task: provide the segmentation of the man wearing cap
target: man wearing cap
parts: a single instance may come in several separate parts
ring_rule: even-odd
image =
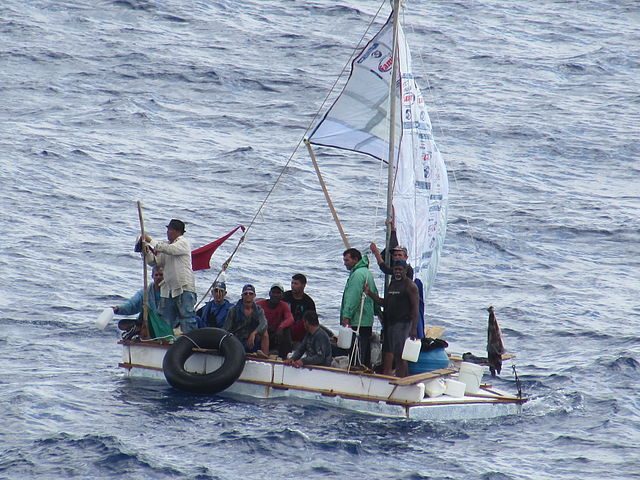
[[[395,236],[395,231],[393,231],[391,241],[391,261],[392,263],[397,260],[403,260],[408,262],[408,249],[405,247],[397,244],[397,239]],[[388,266],[385,262],[382,254],[379,250],[376,244],[372,242],[370,248],[375,257],[379,267],[382,272],[388,275],[392,275],[392,268]],[[413,268],[408,264],[407,271],[407,277],[413,280],[414,273]]]
[[[424,338],[424,299],[423,294],[424,290],[422,281],[418,278],[414,278],[414,269],[408,264],[406,274],[409,279],[414,279],[419,293],[419,316],[418,323],[416,327],[416,334],[417,338]],[[403,260],[408,263],[408,251],[406,247],[398,245],[396,230],[392,230],[390,242],[391,248],[391,262],[398,260]],[[371,242],[370,248],[375,257],[382,272],[388,275],[392,275],[392,270],[384,261],[383,255],[379,250],[375,243]]]
[[[255,301],[255,287],[250,284],[245,284],[242,289],[242,297],[229,311],[224,324],[224,329],[233,334],[239,339],[244,346],[247,352],[257,352],[265,356],[269,353],[269,337],[267,331],[267,323],[262,308],[257,305]]]
[[[403,377],[407,375],[408,371],[407,361],[401,359],[405,340],[410,336],[414,339],[418,317],[418,289],[415,283],[406,276],[407,264],[405,260],[396,260],[393,264],[393,274],[392,279],[387,289],[384,299],[380,298],[377,293],[365,285],[365,293],[379,305],[384,305],[383,370],[383,374],[391,376],[394,359],[396,366],[396,376]]]
[[[260,299],[255,303],[263,309],[268,325],[269,343],[270,347],[277,348],[279,357],[286,359],[288,354],[292,351],[291,327],[294,323],[294,319],[290,309],[289,304],[282,300],[284,292],[282,285],[278,283],[274,283],[271,287],[269,293],[269,299]]]
[[[197,316],[198,328],[211,327],[222,328],[226,319],[228,312],[232,305],[226,298],[226,284],[222,281],[215,281],[213,287],[212,300],[208,302],[201,308],[197,312]]]
[[[194,308],[196,301],[195,281],[192,269],[191,258],[191,247],[188,241],[184,236],[185,224],[177,219],[172,219],[167,226],[167,236],[168,242],[160,242],[152,239],[149,235],[145,235],[145,240],[151,247],[146,256],[146,260],[149,265],[164,267],[164,280],[160,288],[160,310],[164,319],[174,328],[180,326],[182,332],[186,333],[196,328],[196,318]]]

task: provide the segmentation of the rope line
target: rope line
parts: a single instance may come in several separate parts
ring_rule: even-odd
[[[273,185],[260,205],[246,229],[236,247],[225,264],[228,267],[231,261],[237,252],[240,246],[245,240],[250,230],[266,204],[271,195],[282,178],[284,174],[307,135],[316,121],[328,100],[334,91],[339,81],[357,53],[360,49],[364,38],[368,35],[369,31],[377,18],[387,0],[383,0],[374,16],[364,33],[361,37],[356,47],[354,47],[348,60],[344,65],[339,75],[334,82],[322,103],[307,126],[303,135],[297,143],[293,151],[280,171]]]

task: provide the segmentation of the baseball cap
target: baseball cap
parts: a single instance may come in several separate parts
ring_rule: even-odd
[[[283,286],[279,283],[275,283],[270,287],[270,291],[275,288],[277,288],[282,292],[284,293],[285,290],[284,290]]]

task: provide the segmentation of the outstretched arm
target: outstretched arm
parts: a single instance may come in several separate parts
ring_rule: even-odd
[[[377,293],[371,290],[367,282],[365,282],[364,286],[364,290],[365,294],[371,298],[375,303],[379,305],[383,305],[384,301],[384,299],[380,297]]]

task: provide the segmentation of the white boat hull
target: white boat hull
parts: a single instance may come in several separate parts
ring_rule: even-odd
[[[279,361],[248,358],[242,373],[236,382],[218,395],[239,395],[265,399],[269,398],[290,397],[314,401],[355,411],[394,417],[433,420],[463,420],[492,418],[519,413],[525,400],[482,386],[479,394],[454,397],[443,395],[432,398],[425,397],[425,381],[399,386],[396,378],[381,375],[357,373],[329,367],[312,367],[294,368]],[[128,376],[164,379],[162,364],[168,346],[149,343],[136,343],[122,342],[123,356],[120,366],[126,369]],[[222,363],[222,357],[203,353],[194,353],[185,364],[185,370],[196,373],[208,373],[216,370]]]

